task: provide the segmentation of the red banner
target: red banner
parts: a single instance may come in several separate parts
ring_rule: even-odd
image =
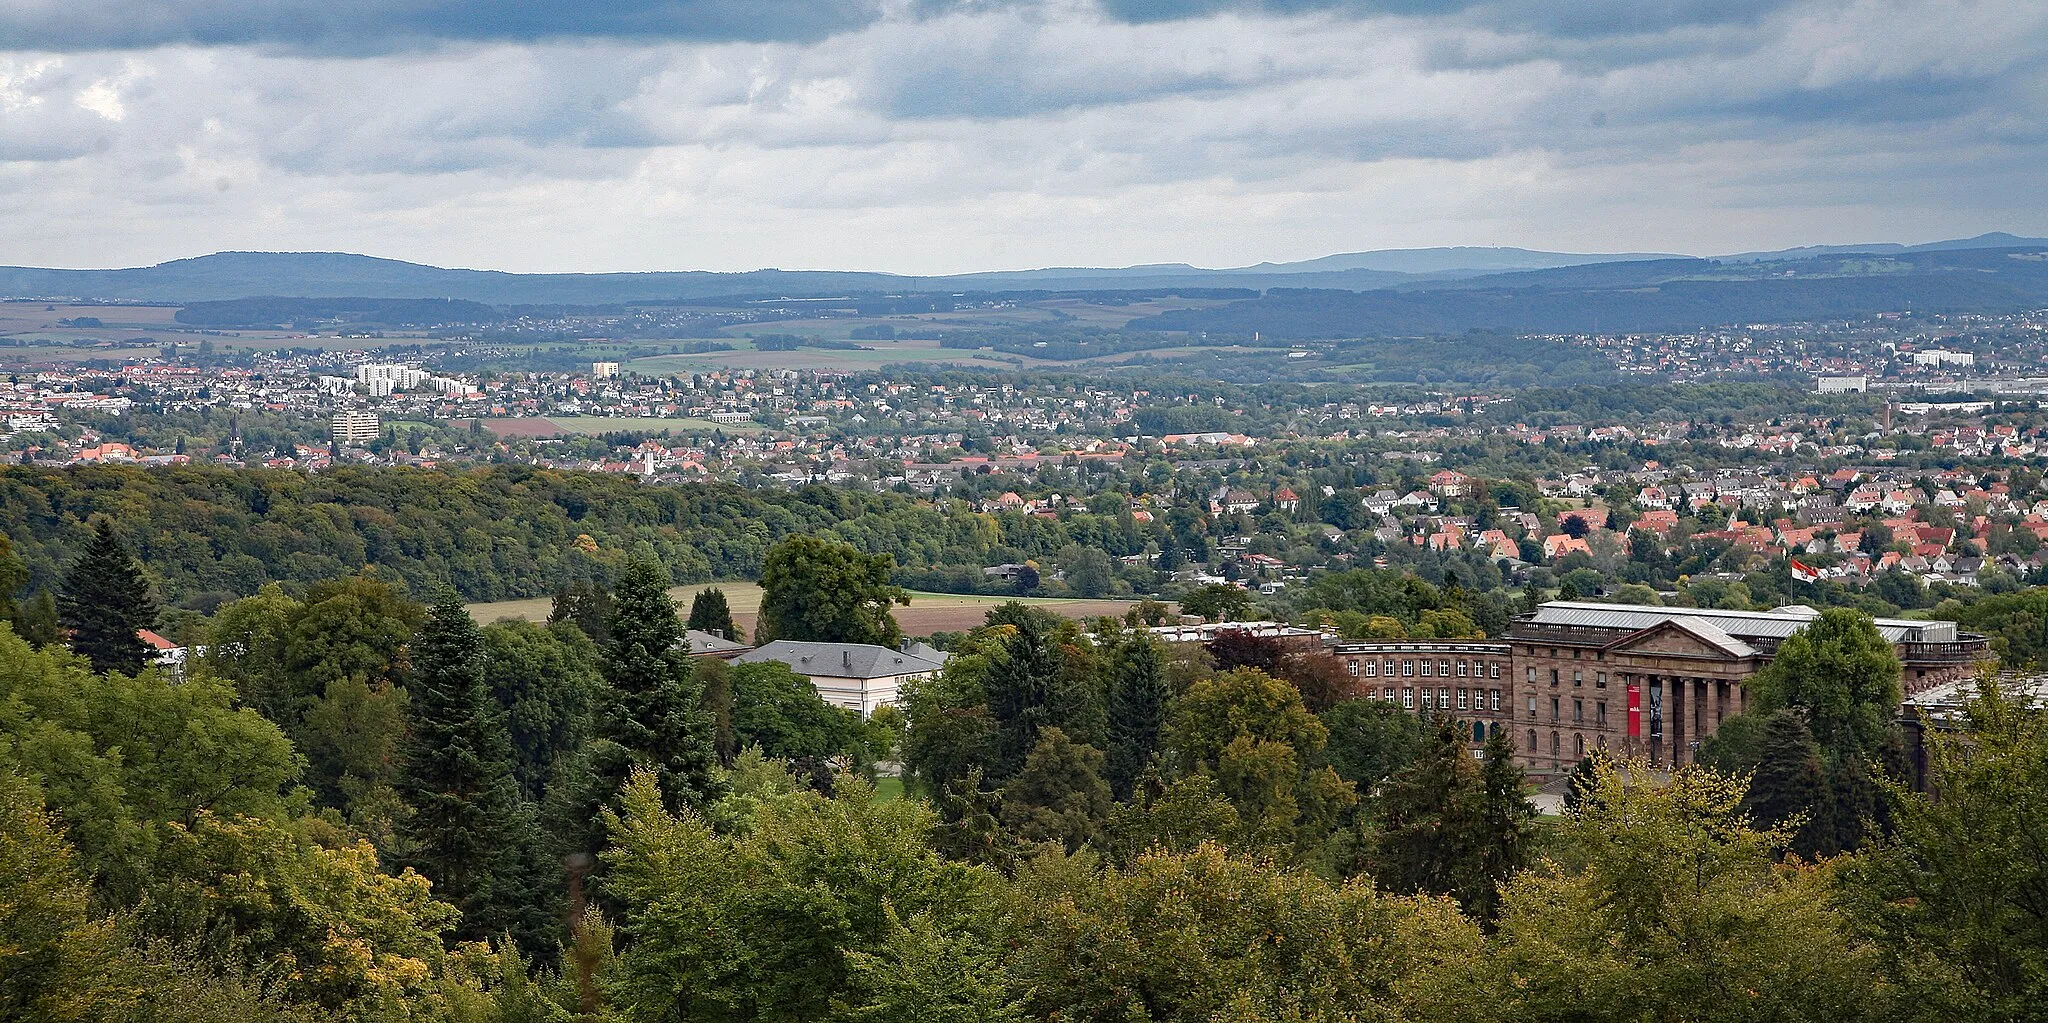
[[[1641,737],[1641,711],[1640,707],[1641,689],[1639,685],[1632,684],[1627,687],[1627,715],[1628,729],[1627,734],[1631,737]]]

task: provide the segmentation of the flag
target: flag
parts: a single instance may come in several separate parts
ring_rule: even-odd
[[[1804,564],[1796,559],[1790,559],[1791,576],[1798,581],[1817,582],[1821,575],[1820,570]]]

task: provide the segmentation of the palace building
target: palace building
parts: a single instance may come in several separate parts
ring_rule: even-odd
[[[1508,730],[1524,767],[1537,772],[1565,771],[1597,746],[1670,768],[1689,764],[1700,740],[1745,706],[1743,683],[1769,663],[1780,642],[1820,616],[1813,608],[1795,605],[1762,612],[1557,601],[1517,618],[1501,642],[1427,640],[1342,642],[1332,651],[1346,666],[1358,696],[1386,699],[1418,713],[1447,713],[1460,721],[1475,746],[1497,730]],[[1912,695],[1963,677],[1989,656],[1988,641],[1979,635],[1958,632],[1954,622],[1876,619],[1877,631],[1892,643],[1902,665],[1904,690]]]

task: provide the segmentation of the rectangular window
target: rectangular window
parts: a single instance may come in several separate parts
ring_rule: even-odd
[[[1378,673],[1378,661],[1368,660],[1363,663],[1364,674],[1368,677],[1376,677]]]
[[[1421,677],[1433,677],[1432,671],[1433,667],[1432,662],[1425,659],[1420,662]]]
[[[1497,662],[1493,662],[1489,668],[1489,678],[1498,680],[1497,679],[1501,678],[1501,665]]]
[[[1361,667],[1359,662],[1355,659],[1348,662],[1348,669],[1350,676],[1355,678],[1361,676]]]
[[[1438,661],[1438,676],[1447,678],[1451,676],[1451,666],[1448,660]]]
[[[1468,662],[1462,660],[1456,661],[1456,676],[1462,678],[1468,676]]]
[[[1395,702],[1397,698],[1396,689],[1390,686],[1385,688],[1381,691],[1383,700],[1390,703]]]
[[[1405,687],[1402,691],[1402,706],[1406,709],[1413,710],[1415,705],[1414,698],[1414,689]]]
[[[1581,722],[1584,720],[1583,709],[1583,700],[1574,699],[1574,722]]]
[[[1437,689],[1438,697],[1438,701],[1437,705],[1438,709],[1445,711],[1449,711],[1451,707],[1451,690],[1447,687]]]
[[[1596,674],[1596,687],[1603,689],[1607,687],[1607,675],[1604,671]]]
[[[1552,687],[1557,687],[1560,683],[1560,670],[1553,667],[1550,671],[1550,683]]]
[[[1536,683],[1537,679],[1537,671],[1535,667],[1531,666],[1526,669],[1526,682],[1532,685]]]
[[[1415,662],[1412,660],[1402,660],[1402,673],[1403,677],[1414,677],[1415,673]]]
[[[1537,697],[1532,695],[1527,698],[1527,709],[1531,718],[1535,718],[1538,714]]]
[[[1583,687],[1583,672],[1574,670],[1574,687]]]
[[[1390,658],[1384,662],[1384,675],[1389,678],[1396,676],[1396,662]]]
[[[1607,723],[1607,704],[1604,701],[1600,702],[1596,702],[1596,722],[1603,726]]]
[[[1470,709],[1468,702],[1468,690],[1464,688],[1456,689],[1458,709],[1462,711]]]
[[[1553,722],[1559,720],[1561,713],[1561,700],[1557,697],[1551,697],[1551,714]]]
[[[1489,692],[1489,709],[1496,712],[1502,709],[1501,690],[1492,688]]]

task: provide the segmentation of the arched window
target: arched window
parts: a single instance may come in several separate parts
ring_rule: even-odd
[[[1536,730],[1532,729],[1527,731],[1528,750],[1533,755],[1538,752],[1538,736]]]
[[[1575,735],[1576,755],[1582,759],[1585,755],[1585,741],[1583,735]]]

